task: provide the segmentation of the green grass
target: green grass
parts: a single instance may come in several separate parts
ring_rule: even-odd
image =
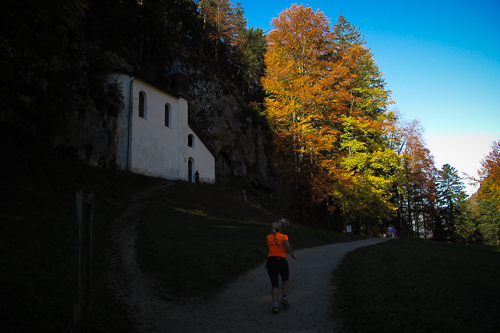
[[[267,249],[265,245],[265,237],[270,231],[270,223],[281,217],[245,201],[242,192],[234,188],[179,182],[161,190],[150,199],[147,211],[141,219],[137,248],[139,257],[143,270],[163,275],[164,285],[174,286],[167,291],[175,297],[209,295],[249,270],[264,262],[267,256]],[[363,238],[309,228],[293,224],[284,231],[289,236],[295,249],[348,241]],[[203,278],[199,278],[202,271]]]
[[[418,239],[401,239],[359,249],[348,254],[336,272],[333,282],[338,288],[334,304],[334,317],[342,323],[346,332],[497,332],[500,326],[500,246],[478,246],[441,243]]]

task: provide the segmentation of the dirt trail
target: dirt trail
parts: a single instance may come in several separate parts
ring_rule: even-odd
[[[328,315],[334,288],[330,282],[332,272],[340,262],[346,253],[361,247],[387,241],[391,238],[371,239],[323,246],[295,251],[298,260],[288,258],[290,267],[290,288],[287,294],[292,307],[286,310],[281,307],[279,314],[271,315],[270,282],[263,263],[230,285],[222,293],[204,303],[198,299],[190,299],[183,302],[161,299],[156,295],[154,278],[143,275],[140,271],[136,260],[134,247],[139,215],[145,200],[155,189],[137,195],[123,216],[112,224],[113,250],[110,257],[110,288],[125,305],[130,314],[137,333],[152,332],[191,332],[243,333],[268,332],[334,332],[335,324]],[[293,245],[293,238],[289,241]]]

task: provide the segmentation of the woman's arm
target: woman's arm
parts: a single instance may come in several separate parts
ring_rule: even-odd
[[[292,248],[287,239],[286,238],[283,242],[286,248],[291,255],[292,258],[295,259],[297,258],[292,249]]]

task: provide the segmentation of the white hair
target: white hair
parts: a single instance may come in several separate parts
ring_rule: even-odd
[[[275,232],[280,229],[281,229],[282,226],[280,222],[273,222],[272,225],[273,232]]]

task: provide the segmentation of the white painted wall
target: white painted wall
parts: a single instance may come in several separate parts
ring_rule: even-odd
[[[215,182],[215,159],[212,154],[198,137],[195,133],[190,130],[188,134],[192,134],[194,137],[194,143],[193,147],[188,147],[187,151],[187,155],[194,160],[193,171],[193,180],[194,178],[194,173],[198,170],[200,174],[200,182],[207,182],[211,183]],[[187,146],[188,135],[184,135],[184,139]],[[187,168],[185,171],[187,176]]]
[[[171,95],[139,79],[123,74],[116,74],[112,78],[121,85],[125,103],[123,112],[118,116],[118,128],[116,141],[118,149],[117,155],[120,167],[136,173],[173,180],[188,180],[188,162],[190,158],[193,164],[192,175],[193,182],[195,170],[199,170],[201,182],[215,182],[215,158],[188,125],[188,102],[184,98]],[[145,118],[139,116],[139,92],[144,92],[146,104]],[[165,104],[170,105],[170,126],[165,126]],[[194,147],[188,147],[188,137],[191,133],[194,138]]]

